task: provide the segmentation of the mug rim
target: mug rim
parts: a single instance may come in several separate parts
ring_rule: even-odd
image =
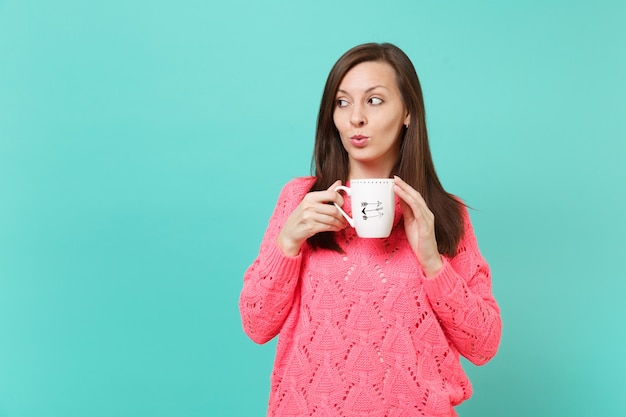
[[[368,182],[379,183],[385,183],[392,182],[395,180],[391,178],[363,178],[361,179],[352,179],[348,181],[350,184],[355,183],[364,183]]]

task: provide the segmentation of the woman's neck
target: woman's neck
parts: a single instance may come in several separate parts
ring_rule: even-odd
[[[380,178],[390,178],[392,170],[393,167],[382,166],[379,164],[375,164],[369,165],[361,163],[356,164],[350,163],[348,176],[348,180],[355,179]]]

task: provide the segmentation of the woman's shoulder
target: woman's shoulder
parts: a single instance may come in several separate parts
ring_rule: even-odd
[[[300,196],[306,194],[311,188],[317,177],[309,176],[304,177],[297,177],[292,179],[286,183],[283,187],[281,194],[296,195]]]
[[[462,225],[462,230],[460,238],[461,241],[464,241],[468,239],[473,240],[475,239],[474,229],[471,218],[470,210],[474,209],[467,204],[464,200],[459,197],[455,195],[451,195],[456,201],[458,205],[458,211],[460,218],[459,220]]]
[[[302,200],[309,191],[315,179],[314,177],[298,177],[287,182],[282,188],[276,204],[275,213],[290,213]]]

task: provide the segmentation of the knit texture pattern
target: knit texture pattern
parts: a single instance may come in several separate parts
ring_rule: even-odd
[[[406,239],[400,206],[396,203],[394,229],[387,239],[361,239],[351,227],[335,234],[344,254],[326,250],[312,250],[306,243],[297,257],[285,256],[276,243],[277,236],[286,220],[309,190],[313,180],[309,177],[293,180],[283,188],[263,239],[258,256],[245,273],[239,304],[244,331],[256,343],[265,343],[279,334],[271,383],[268,416],[388,417],[429,416],[457,416],[453,407],[471,396],[472,387],[460,364],[460,354],[476,365],[484,364],[495,355],[501,336],[501,314],[491,291],[490,269],[479,251],[467,211],[464,211],[465,230],[456,255],[451,258],[443,257],[444,265],[438,276],[426,278]],[[350,198],[344,195],[344,208],[350,208]]]

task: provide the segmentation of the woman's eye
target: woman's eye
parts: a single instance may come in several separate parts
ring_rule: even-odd
[[[370,104],[374,105],[378,105],[383,103],[383,100],[377,97],[373,97],[369,99]]]
[[[337,106],[340,107],[346,107],[348,104],[347,100],[343,99],[337,99]]]

